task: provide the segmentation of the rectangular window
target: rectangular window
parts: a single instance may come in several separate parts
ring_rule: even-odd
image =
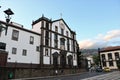
[[[119,60],[120,56],[119,58],[119,52],[116,52],[115,55],[115,59],[118,60]]]
[[[4,43],[0,42],[0,49],[5,50],[6,48],[6,43]]]
[[[55,32],[58,32],[58,28],[59,27],[55,26]]]
[[[54,34],[54,47],[57,48],[58,46],[58,35],[56,34]]]
[[[57,40],[58,39],[58,35],[56,34],[54,34],[54,39]]]
[[[109,66],[113,66],[113,61],[109,61]]]
[[[45,36],[45,45],[48,46],[49,46],[49,31],[46,31]]]
[[[65,39],[64,38],[60,38],[60,45],[65,45]]]
[[[19,33],[19,31],[15,30],[13,30],[12,35],[12,40],[18,41]]]
[[[60,38],[60,49],[63,49],[64,51],[65,47],[65,39],[64,38]]]
[[[61,34],[64,35],[64,29],[61,28]]]
[[[68,52],[70,48],[69,42],[69,39],[67,39],[67,48]]]
[[[108,53],[108,59],[111,60],[112,58],[112,53]]]
[[[103,61],[107,60],[105,58],[105,54],[100,55],[102,56],[102,61]]]
[[[66,31],[66,35],[68,38],[68,31]]]
[[[23,49],[22,55],[25,56],[27,55],[27,50],[25,49]]]
[[[103,67],[106,67],[106,62],[103,61],[102,63]]]
[[[30,36],[30,44],[34,44],[34,37],[32,36]]]
[[[40,52],[38,51],[40,51],[40,47],[38,46],[36,46],[36,51]]]
[[[13,46],[12,50],[12,54],[16,54],[17,52],[17,48],[14,48]]]
[[[58,48],[58,41],[56,40],[54,40],[54,47],[57,48]]]
[[[45,49],[45,56],[48,56],[48,49]]]
[[[45,39],[45,45],[48,46],[49,46],[49,39]]]

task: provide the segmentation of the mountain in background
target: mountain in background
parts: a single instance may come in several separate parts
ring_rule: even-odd
[[[81,49],[81,54],[86,56],[98,54],[98,49]]]

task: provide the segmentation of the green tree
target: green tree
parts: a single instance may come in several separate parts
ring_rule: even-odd
[[[117,66],[120,71],[120,57],[119,60],[117,62]]]
[[[93,54],[93,60],[96,65],[99,65],[99,61],[100,63],[99,59],[99,55],[95,54],[94,56]]]

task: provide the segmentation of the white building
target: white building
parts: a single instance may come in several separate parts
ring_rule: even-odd
[[[23,26],[15,24],[16,23],[10,23],[7,31],[7,35],[5,35],[5,30],[1,32],[0,33],[0,42],[1,42],[0,44],[4,44],[3,43],[5,44],[5,49],[2,49],[8,52],[7,62],[7,66],[11,65],[12,64],[16,63],[18,64],[23,63],[27,65],[28,64],[39,64],[40,62],[40,57],[39,59],[40,55],[39,50],[36,50],[36,47],[37,49],[40,45],[40,34],[27,29],[23,28]],[[2,26],[6,26],[4,25],[7,23],[0,21],[2,24]]]
[[[77,66],[77,47],[78,49],[76,38],[76,33],[70,29],[63,19],[54,20],[54,21],[51,20],[43,16],[42,17],[32,23],[32,30],[25,29],[22,25],[14,23],[14,22],[9,23],[7,33],[7,35],[5,35],[5,30],[2,31],[1,29],[0,34],[0,46],[1,50],[4,50],[8,52],[6,60],[7,60],[7,65],[5,66],[12,67],[17,64],[17,67],[27,67],[32,64],[33,66],[33,67],[37,68],[39,64],[42,67],[50,67],[50,66],[66,68],[65,67]],[[3,25],[1,26],[6,26],[6,23],[2,21],[0,21],[0,23]]]
[[[73,66],[77,66],[77,54],[76,56],[77,50],[77,46],[78,48],[77,44],[75,31],[74,33],[68,26],[63,19],[56,20],[52,21],[50,19],[46,18],[43,15],[42,18],[37,19],[39,20],[33,21],[32,25],[33,29],[32,30],[39,33],[40,35],[41,33],[40,51],[41,49],[40,55],[41,53],[40,61],[41,65],[48,66],[46,65],[53,64],[55,68],[55,66],[65,67],[66,65]]]
[[[103,69],[105,67],[109,67],[111,69],[117,69],[117,65],[118,61],[120,58],[120,46],[116,46],[112,47],[107,47],[103,49],[100,50],[100,57]]]
[[[94,64],[93,57],[91,54],[90,56],[88,56],[86,57],[87,61],[88,67],[89,68]]]

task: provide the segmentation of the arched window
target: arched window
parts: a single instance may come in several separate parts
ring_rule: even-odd
[[[54,68],[57,68],[58,66],[58,52],[54,52],[56,53],[53,53],[53,64]]]
[[[68,58],[68,66],[71,67],[73,66],[73,59],[72,55],[69,55]]]
[[[65,68],[66,64],[66,51],[62,50],[60,52],[60,64],[62,68]]]

